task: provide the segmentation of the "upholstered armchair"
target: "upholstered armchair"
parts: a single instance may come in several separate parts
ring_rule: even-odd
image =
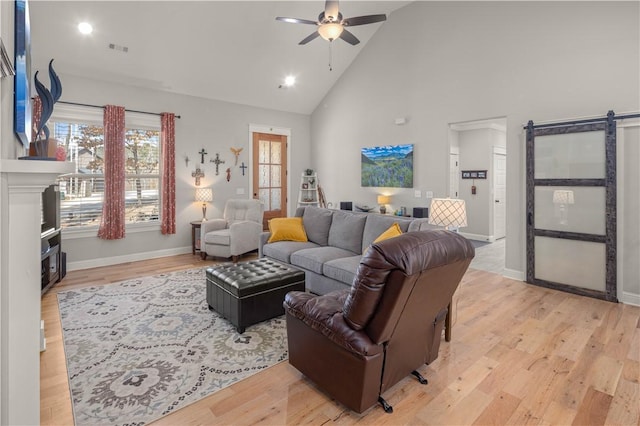
[[[374,244],[367,250],[360,263],[351,289],[337,291],[321,296],[300,292],[289,292],[285,299],[289,357],[289,362],[332,397],[354,411],[361,413],[380,401],[386,412],[392,412],[392,408],[382,397],[383,393],[410,373],[425,385],[426,381],[416,370],[425,363],[429,364],[437,358],[448,305],[475,253],[473,246],[468,240],[458,234],[443,230],[431,230],[406,233]]]
[[[238,256],[258,248],[259,240],[263,225],[263,207],[261,201],[254,199],[231,199],[226,202],[222,219],[211,219],[201,223],[201,249],[202,257],[206,259],[206,255],[227,258],[232,257],[235,263]]]

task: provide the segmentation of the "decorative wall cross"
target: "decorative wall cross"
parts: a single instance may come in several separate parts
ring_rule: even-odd
[[[195,179],[195,184],[196,186],[200,186],[200,179],[205,176],[204,172],[198,167],[195,172],[192,172],[192,177],[196,178]]]
[[[242,164],[240,167],[242,170],[242,175],[244,176],[245,174],[245,170],[247,167],[244,163],[243,161]]]
[[[240,154],[243,149],[244,148],[235,148],[231,147],[230,149],[233,154],[234,154],[235,158],[235,164],[237,167],[238,158]]]
[[[220,160],[219,155],[220,154],[216,153],[216,157],[214,161],[214,159],[210,159],[210,162],[212,162],[215,164],[216,168],[216,175],[219,175],[219,165],[225,163],[225,161],[224,160]]]
[[[204,155],[208,154],[207,153],[203,147],[201,150],[197,153],[201,155],[201,164],[204,164]]]

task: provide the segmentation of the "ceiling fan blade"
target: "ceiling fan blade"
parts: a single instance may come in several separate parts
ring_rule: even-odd
[[[338,17],[339,11],[339,4],[337,0],[326,0],[325,4],[324,15],[326,18],[332,21],[336,21]]]
[[[362,25],[379,22],[386,20],[386,14],[378,14],[376,15],[370,15],[348,18],[344,19],[341,23],[345,26],[353,26]]]
[[[311,34],[301,41],[300,40],[299,45],[303,45],[306,44],[316,38],[320,35],[316,30],[315,32]]]
[[[277,20],[289,23],[302,24],[317,25],[317,22],[309,20],[296,18],[284,17],[276,17],[276,21]]]
[[[340,38],[352,45],[356,45],[360,42],[352,33],[345,29],[343,29],[342,34],[341,32]]]

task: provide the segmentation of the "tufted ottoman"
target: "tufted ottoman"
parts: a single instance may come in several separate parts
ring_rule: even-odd
[[[242,334],[247,326],[284,314],[283,302],[285,294],[291,291],[305,291],[305,273],[288,265],[266,258],[238,263],[225,263],[206,269],[206,296],[210,311],[214,310],[231,322],[237,329]]]

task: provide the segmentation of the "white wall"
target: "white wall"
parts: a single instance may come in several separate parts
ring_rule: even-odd
[[[149,257],[149,251],[156,255],[191,251],[191,230],[190,221],[201,219],[201,204],[193,202],[195,183],[191,174],[199,165],[205,174],[200,186],[212,186],[214,193],[214,202],[208,205],[207,214],[209,218],[221,216],[225,201],[230,198],[250,198],[249,170],[243,177],[239,167],[234,166],[234,157],[229,147],[244,148],[239,158],[238,166],[244,161],[245,165],[251,165],[249,154],[249,124],[260,124],[291,129],[290,176],[298,176],[310,163],[310,143],[309,116],[268,110],[236,104],[97,81],[70,75],[60,74],[64,92],[61,100],[98,105],[112,104],[124,106],[129,109],[156,112],[170,111],[182,117],[176,120],[176,215],[177,233],[173,235],[162,235],[158,229],[138,233],[128,232],[123,240],[108,241],[93,237],[74,238],[69,232],[63,236],[63,249],[67,254],[68,269],[74,269]],[[215,165],[209,161],[217,152],[226,163],[220,166],[219,175],[215,176]],[[209,153],[201,165],[199,152],[203,147]],[[226,168],[231,166],[232,174],[230,182],[226,181]],[[294,192],[289,204],[295,208],[295,198],[298,194]],[[238,188],[244,189],[244,195],[235,195]],[[188,167],[185,163],[185,155],[190,159]]]
[[[640,36],[640,3],[634,2],[414,2],[392,14],[313,113],[311,122],[314,166],[322,177],[327,199],[360,199],[372,203],[376,189],[360,188],[359,156],[361,146],[414,142],[414,187],[433,190],[436,196],[447,195],[448,124],[494,117],[507,117],[507,232],[506,274],[524,278],[525,264],[525,157],[523,125],[529,120],[540,121],[606,114],[609,109],[619,112],[640,110]],[[412,200],[413,190],[400,190],[397,199],[408,204]],[[406,126],[394,126],[395,117],[409,117]]]

